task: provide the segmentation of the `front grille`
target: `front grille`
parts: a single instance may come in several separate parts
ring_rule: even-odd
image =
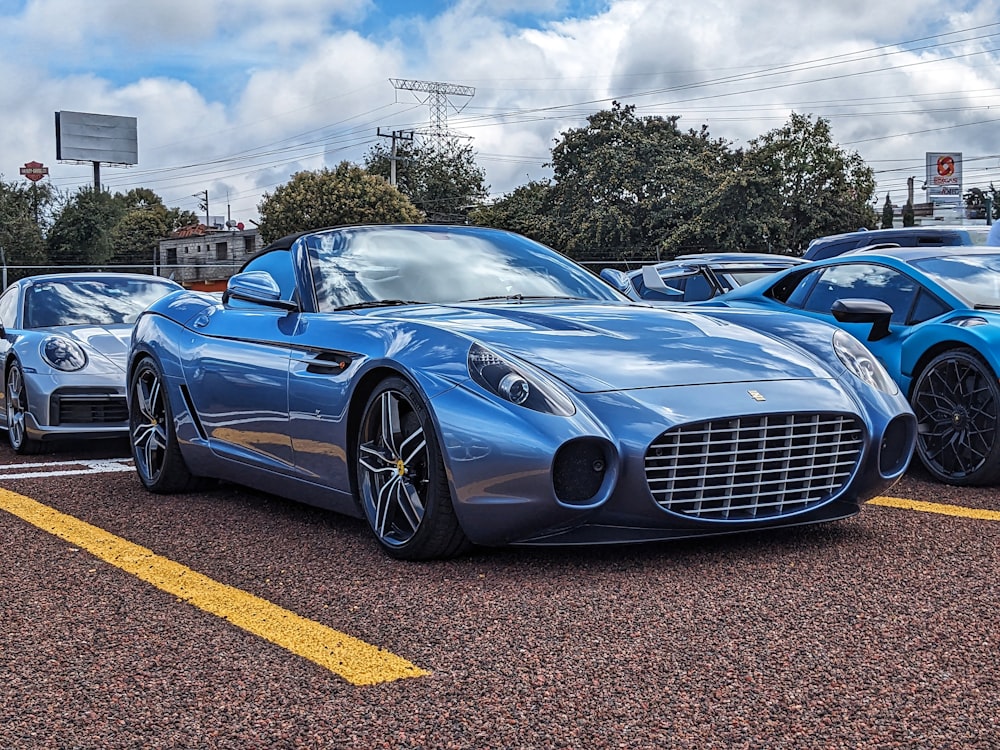
[[[768,519],[796,513],[821,505],[844,486],[854,472],[862,450],[864,430],[857,417],[835,414],[775,414],[722,419],[680,426],[662,433],[650,446],[644,459],[647,483],[656,502],[666,510],[688,517],[720,521]]]
[[[124,396],[99,395],[91,396],[57,394],[52,401],[52,425],[95,424],[101,425],[118,424],[126,424],[128,420],[127,402]]]

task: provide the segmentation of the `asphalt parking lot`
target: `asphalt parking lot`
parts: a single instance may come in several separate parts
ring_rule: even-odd
[[[227,485],[199,494],[158,497],[141,490],[120,443],[22,458],[0,447],[0,563],[3,573],[0,649],[6,679],[0,683],[0,748],[558,748],[994,748],[1000,745],[1000,592],[997,584],[1000,489],[966,490],[930,483],[915,469],[887,495],[848,521],[714,540],[615,548],[486,550],[458,560],[420,564],[393,561],[380,553],[362,522]]]

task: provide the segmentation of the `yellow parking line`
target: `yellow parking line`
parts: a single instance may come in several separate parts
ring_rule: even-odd
[[[868,500],[868,504],[912,510],[960,517],[964,517],[982,520],[1000,521],[1000,512],[995,511],[921,501],[917,501],[892,497],[878,497]]]
[[[53,509],[30,498],[0,488],[0,508],[191,604],[330,670],[354,685],[371,685],[405,678],[424,676],[430,673],[395,655],[370,644],[310,620],[244,591],[219,583],[186,567],[92,525]]]

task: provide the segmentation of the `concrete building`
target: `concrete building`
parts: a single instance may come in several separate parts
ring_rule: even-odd
[[[245,260],[264,247],[256,228],[239,230],[215,229],[199,224],[180,228],[168,238],[160,241],[157,253],[155,273],[163,277],[171,278],[189,288],[213,291],[225,289],[226,280],[236,272]]]

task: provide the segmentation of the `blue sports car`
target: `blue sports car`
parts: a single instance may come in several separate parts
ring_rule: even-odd
[[[1000,248],[964,247],[896,248],[854,252],[798,267],[731,292],[706,303],[798,314],[837,325],[863,340],[907,396],[918,419],[917,453],[924,466],[937,480],[958,485],[990,485],[1000,478]]]
[[[402,225],[341,227],[284,238],[264,249],[231,278],[222,299],[185,290],[149,307],[135,326],[128,363],[130,431],[138,478],[151,492],[178,493],[209,477],[230,481],[366,519],[385,552],[402,560],[452,557],[475,545],[621,543],[671,539],[828,521],[855,515],[863,501],[891,487],[908,465],[915,439],[915,417],[893,382],[859,341],[832,326],[791,315],[661,309],[631,302],[590,272],[546,247],[511,232],[463,226]]]

